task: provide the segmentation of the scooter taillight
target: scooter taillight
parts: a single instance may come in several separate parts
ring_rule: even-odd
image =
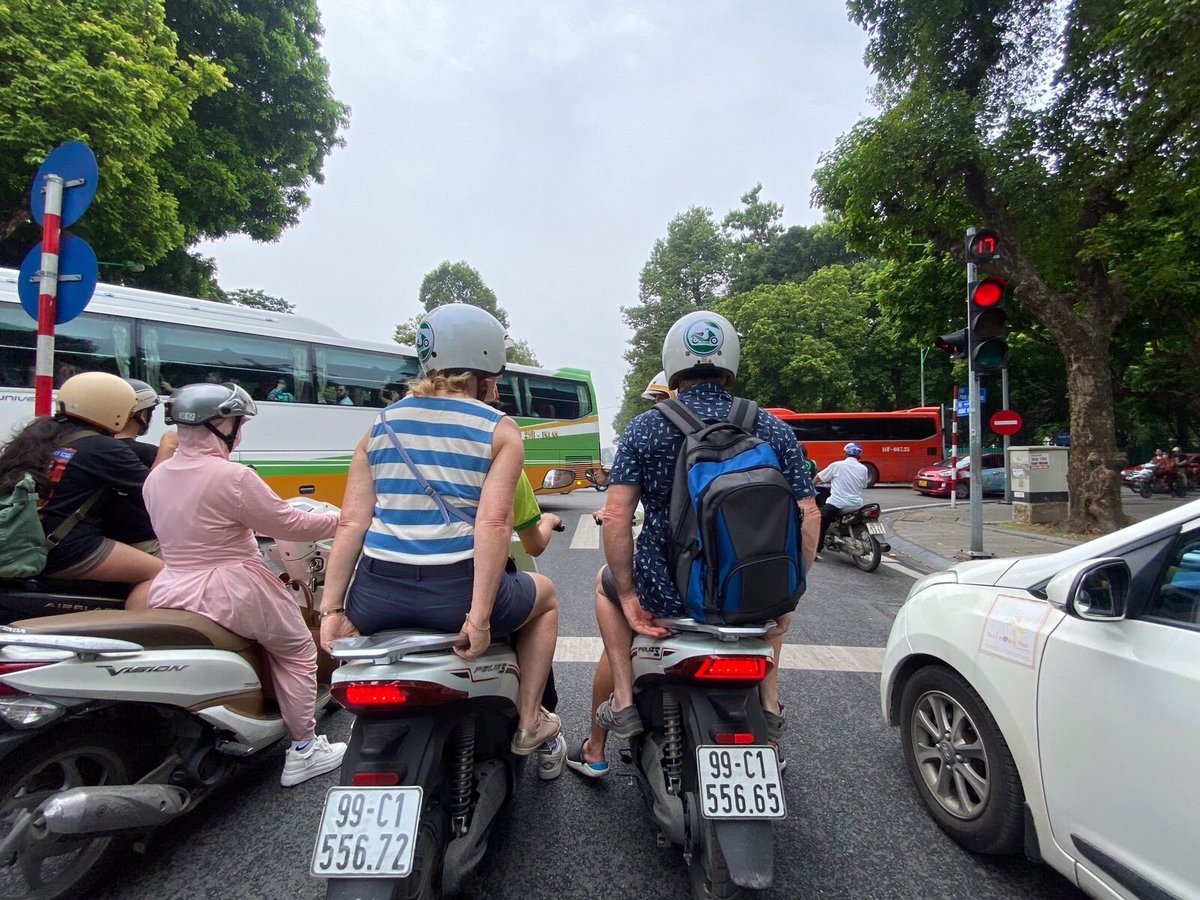
[[[438,705],[466,699],[469,694],[434,683],[409,681],[336,682],[331,688],[332,695],[342,706],[353,712],[366,712],[404,708],[414,708]]]
[[[713,736],[716,744],[721,745],[751,745],[755,744],[755,735],[751,732],[730,732],[723,731],[719,732],[715,732]]]
[[[676,676],[709,681],[761,681],[770,670],[771,661],[768,657],[755,655],[721,656],[714,655],[688,658],[667,669],[667,673]]]
[[[876,505],[872,506],[869,506],[861,511],[862,518],[874,520],[879,518],[881,513],[880,507]]]
[[[51,664],[51,661],[36,661],[34,662],[10,663],[0,663],[0,678],[17,673]],[[26,696],[25,692],[0,681],[0,697]]]

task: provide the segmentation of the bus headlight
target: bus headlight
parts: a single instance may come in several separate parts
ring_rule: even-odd
[[[575,471],[568,469],[552,469],[547,472],[542,484],[542,489],[547,490],[559,489],[572,486],[575,480]]]

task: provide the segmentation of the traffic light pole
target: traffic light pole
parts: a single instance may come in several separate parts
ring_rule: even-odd
[[[969,478],[970,556],[975,557],[985,556],[983,549],[982,497],[982,450],[981,435],[982,431],[979,376],[975,369],[973,352],[968,352],[969,407]],[[976,265],[968,261],[967,268],[967,285],[968,322],[970,320],[971,286],[976,280]],[[971,228],[968,232],[968,239],[975,231]]]
[[[1011,439],[1010,434],[1004,434],[1002,442],[1002,447],[1004,455],[1005,472],[1004,487],[1004,500],[1005,504],[1011,504],[1013,500],[1011,481],[1011,472],[1009,458],[1009,450]],[[1009,400],[1009,369],[1006,364],[1002,371],[1002,410],[1011,410]]]

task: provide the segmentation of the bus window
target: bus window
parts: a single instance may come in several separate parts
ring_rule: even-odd
[[[590,397],[585,383],[566,379],[526,374],[520,374],[520,378],[523,383],[528,406],[525,414],[536,418],[572,420],[579,419],[591,413]]]
[[[513,374],[503,374],[498,383],[498,388],[500,408],[506,415],[513,416],[521,415],[518,399],[517,385]]]
[[[55,329],[54,386],[58,387],[72,375],[87,371],[101,371],[125,377],[131,376],[132,354],[132,322],[126,319],[85,313]],[[36,345],[36,322],[19,307],[6,304],[0,307],[0,387],[34,387]]]
[[[399,357],[377,352],[317,346],[316,351],[317,402],[382,408],[401,398],[406,391],[407,382],[417,374],[416,358]],[[345,403],[344,398],[348,398],[351,403]]]
[[[282,378],[296,402],[311,402],[312,394],[309,371],[307,344],[252,335],[146,322],[141,329],[142,351],[146,366],[146,380],[167,393],[185,384],[203,382],[219,383],[230,382],[241,386],[256,400],[265,400]]]

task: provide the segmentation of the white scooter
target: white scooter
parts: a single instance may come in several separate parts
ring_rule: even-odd
[[[191,810],[244,762],[268,750],[288,735],[275,702],[262,648],[199,615],[179,610],[159,609],[141,612],[94,611],[27,620],[0,629],[0,896],[50,898],[85,894],[125,843],[144,844],[155,828]],[[295,590],[298,604],[311,608],[329,543],[280,542],[265,553]],[[328,702],[329,658],[321,653],[325,685],[318,691],[318,709]]]

